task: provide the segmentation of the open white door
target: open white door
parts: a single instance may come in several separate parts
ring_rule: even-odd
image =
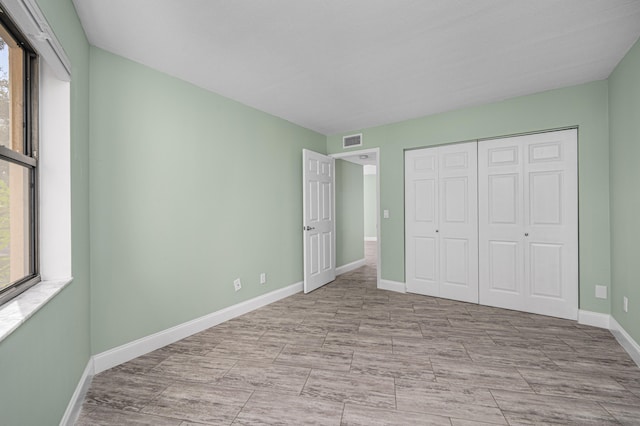
[[[335,219],[334,196],[335,178],[334,171],[335,159],[306,149],[303,152],[303,221],[304,255],[304,292],[308,293],[334,280],[336,276],[335,269]]]

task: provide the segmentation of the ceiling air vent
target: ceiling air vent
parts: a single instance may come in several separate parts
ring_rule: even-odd
[[[343,139],[343,148],[348,148],[352,147],[361,146],[362,144],[362,134],[356,134],[354,135],[344,136]]]

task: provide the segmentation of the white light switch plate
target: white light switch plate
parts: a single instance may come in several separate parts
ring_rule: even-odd
[[[605,299],[607,299],[607,287],[602,285],[596,285],[595,288],[595,294],[596,298]]]
[[[388,219],[389,217],[389,210],[385,210],[387,209],[383,210],[383,218]]]

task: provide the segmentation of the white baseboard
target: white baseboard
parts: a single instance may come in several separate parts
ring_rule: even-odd
[[[601,328],[610,329],[610,325],[611,317],[609,314],[604,314],[596,312],[582,310],[578,310],[578,322],[581,324],[597,327]]]
[[[373,242],[377,241],[377,237],[364,237],[364,241],[369,242]]]
[[[619,343],[629,354],[636,364],[640,367],[640,346],[626,331],[616,320],[612,315],[588,311],[580,310],[578,312],[578,322],[581,324],[609,329]]]
[[[382,290],[394,291],[395,292],[406,293],[405,283],[388,280],[382,279],[381,278],[378,288]]]
[[[341,275],[343,274],[359,268],[363,266],[365,266],[366,263],[364,258],[341,266],[340,266],[336,268],[336,275]]]
[[[209,328],[259,308],[302,291],[303,283],[299,282],[288,286],[254,298],[223,309],[201,317],[139,339],[98,354],[93,357],[95,374],[96,374],[150,352]]]
[[[90,386],[94,374],[94,363],[93,358],[90,358],[86,367],[82,375],[63,416],[60,422],[60,426],[73,426],[77,420],[81,410],[83,401]]]
[[[611,324],[610,330],[616,339],[620,344],[629,354],[636,364],[640,367],[640,346],[626,331],[616,320],[612,315],[610,320]]]

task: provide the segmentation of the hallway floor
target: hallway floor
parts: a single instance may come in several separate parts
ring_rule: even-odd
[[[366,266],[343,275],[334,282],[310,294],[297,294],[96,375],[84,403],[77,425],[144,425],[253,424],[382,425],[407,425],[536,424],[640,424],[640,370],[607,330],[584,326],[571,321],[417,295],[395,293],[376,289],[375,259],[369,258]]]

